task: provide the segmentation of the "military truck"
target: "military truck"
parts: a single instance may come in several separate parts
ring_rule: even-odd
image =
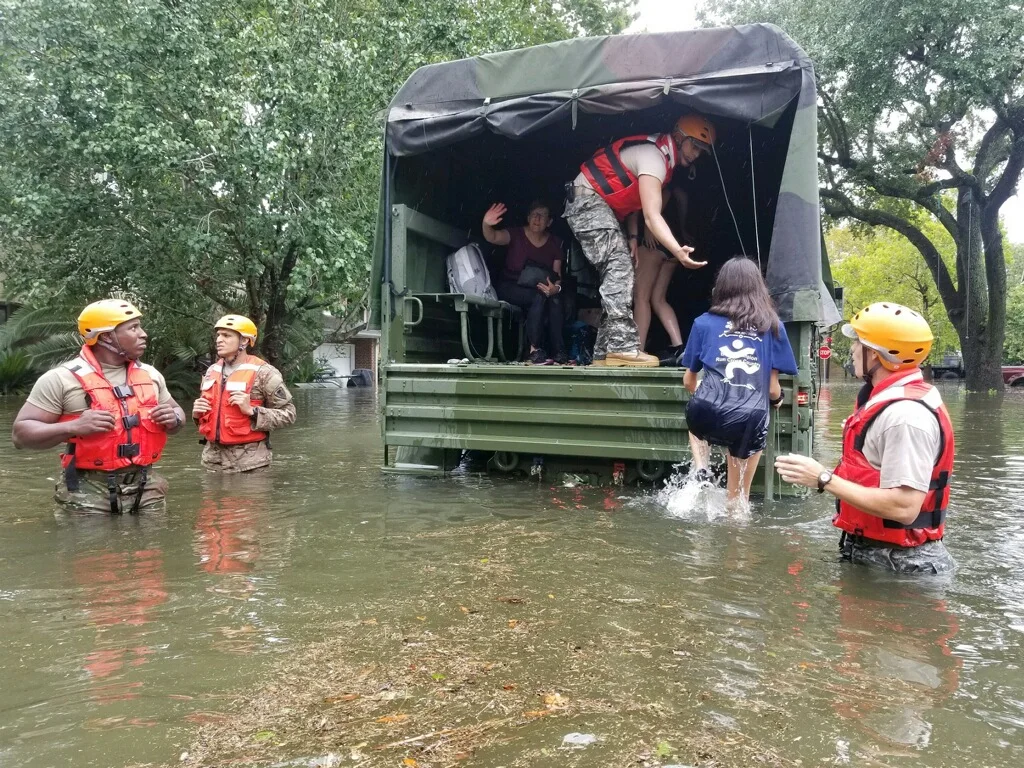
[[[636,368],[529,366],[522,363],[522,316],[508,304],[450,290],[445,257],[471,240],[481,242],[481,216],[491,203],[502,200],[511,208],[506,224],[524,223],[527,201],[542,196],[551,201],[556,235],[572,240],[561,214],[566,185],[595,150],[622,136],[666,132],[680,115],[695,110],[710,116],[717,128],[715,152],[696,163],[698,193],[687,220],[707,267],[698,271],[678,269],[670,294],[685,336],[694,318],[707,309],[717,265],[741,253],[760,264],[799,361],[799,375],[784,378],[785,404],[773,420],[763,467],[780,451],[811,452],[819,328],[839,322],[822,247],[818,193],[815,79],[810,59],[782,30],[768,24],[680,32],[583,38],[427,66],[415,71],[395,96],[386,113],[381,199],[372,270],[371,326],[381,329],[383,463],[386,470],[436,474],[453,470],[466,450],[485,458],[496,471],[569,471],[599,479],[658,481],[689,456],[682,371],[676,367]],[[586,303],[581,281],[570,281],[569,305]],[[570,253],[570,271],[584,273],[577,247]],[[772,472],[755,482],[771,493]]]

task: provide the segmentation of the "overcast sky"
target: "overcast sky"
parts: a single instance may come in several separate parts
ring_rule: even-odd
[[[629,31],[641,31],[646,30],[652,32],[688,29],[696,27],[696,9],[701,4],[700,0],[639,0],[638,4],[639,18]],[[1024,196],[1018,194],[1003,206],[1001,213],[1009,239],[1013,242],[1024,242]]]

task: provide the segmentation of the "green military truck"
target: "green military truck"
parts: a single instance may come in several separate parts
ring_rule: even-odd
[[[710,116],[718,129],[716,152],[697,163],[699,193],[687,221],[706,269],[678,270],[670,293],[685,336],[694,317],[707,309],[716,266],[741,252],[759,261],[799,360],[799,375],[784,379],[787,399],[774,421],[764,464],[779,450],[810,452],[816,387],[816,355],[820,328],[839,322],[821,245],[816,152],[816,95],[812,61],[786,34],[769,24],[681,32],[578,39],[423,67],[412,74],[387,108],[381,200],[372,271],[371,325],[381,330],[381,398],[385,466],[388,470],[437,474],[453,469],[466,449],[488,458],[490,468],[506,472],[531,468],[539,457],[548,473],[565,470],[618,480],[657,480],[689,457],[684,409],[687,398],[679,368],[645,369],[526,365],[519,363],[523,334],[521,313],[501,302],[450,291],[445,257],[471,240],[481,242],[480,223],[485,208],[499,199],[509,205],[508,225],[523,223],[527,201],[541,196],[551,201],[555,234],[572,239],[561,215],[565,187],[595,150],[622,136],[666,132],[681,113],[698,110]],[[584,282],[570,282],[569,306],[585,304]],[[572,249],[569,271],[584,274],[578,249]],[[773,472],[757,482],[770,493]]]

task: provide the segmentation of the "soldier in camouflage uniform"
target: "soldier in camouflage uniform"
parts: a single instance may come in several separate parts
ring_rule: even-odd
[[[227,315],[216,323],[217,362],[211,365],[203,379],[200,397],[194,403],[192,415],[205,441],[201,459],[204,468],[226,472],[245,472],[270,465],[272,459],[269,432],[295,422],[296,412],[291,396],[278,369],[249,352],[257,337],[257,329],[252,321],[240,315]]]
[[[54,498],[64,506],[80,511],[117,514],[134,513],[163,505],[168,485],[152,468],[159,459],[168,434],[177,433],[186,416],[169,393],[163,376],[154,368],[138,361],[146,348],[147,336],[141,325],[142,314],[132,303],[119,299],[106,299],[89,304],[79,316],[78,327],[84,343],[77,357],[41,375],[13,423],[12,438],[17,448],[45,449],[66,443]]]
[[[626,137],[601,150],[581,166],[581,172],[567,188],[568,197],[564,215],[578,240],[586,257],[599,272],[603,314],[594,352],[594,364],[621,367],[658,367],[658,358],[641,352],[632,312],[634,269],[637,257],[638,213],[642,211],[649,231],[685,267],[693,269],[706,265],[691,258],[692,248],[680,245],[662,216],[662,190],[669,182],[676,166],[690,167],[701,155],[709,151],[715,139],[715,127],[702,115],[692,114],[679,118],[671,134]],[[627,225],[629,242],[623,232],[622,221]]]

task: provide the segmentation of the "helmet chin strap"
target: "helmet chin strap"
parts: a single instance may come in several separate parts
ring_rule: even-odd
[[[230,366],[234,366],[239,357],[247,353],[247,343],[242,343],[230,359],[224,358],[225,363]]]
[[[97,346],[100,346],[124,359],[124,360],[129,361],[134,359],[124,351],[114,334],[110,332],[109,336],[114,339],[114,343],[109,342],[101,336],[97,342]]]

